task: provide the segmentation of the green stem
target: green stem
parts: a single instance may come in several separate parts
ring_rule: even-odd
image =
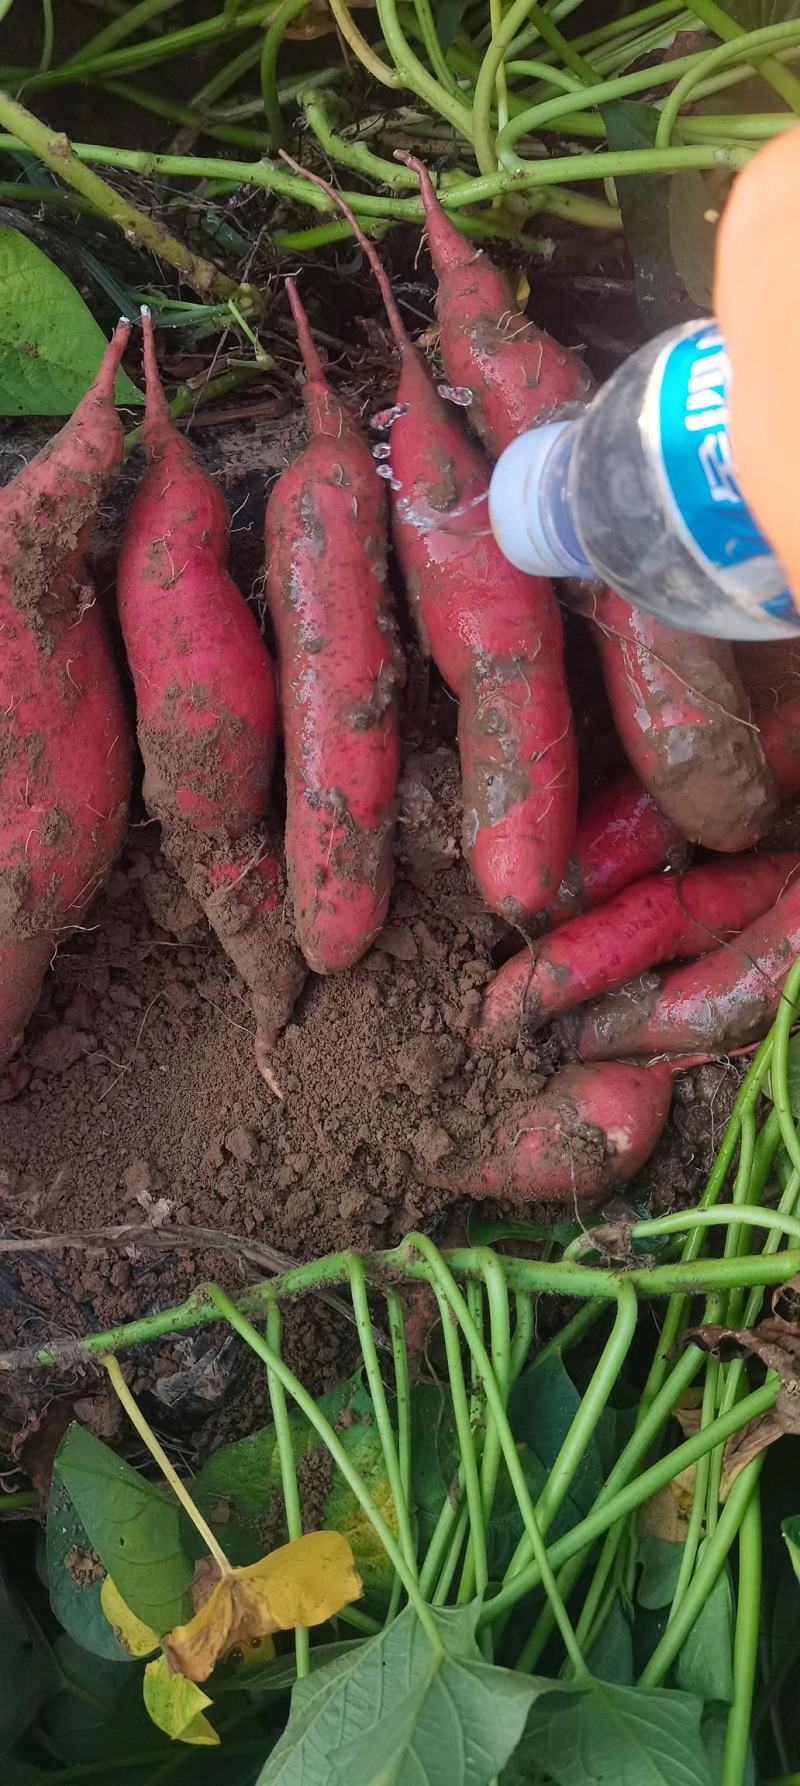
[[[398,1451],[383,1384],[368,1305],[364,1260],[356,1254],[350,1262],[349,1279],[357,1330],[370,1393],[396,1515],[400,1547],[408,1570],[416,1576],[416,1551],[408,1502],[406,1498]]]
[[[732,40],[722,44],[716,49],[706,52],[693,69],[686,72],[678,81],[665,102],[661,112],[655,138],[656,149],[662,149],[670,144],[674,126],[681,108],[689,99],[694,89],[705,76],[726,65],[743,57],[751,62],[753,52],[762,48],[778,48],[796,44],[800,38],[800,26],[795,22],[744,34],[736,28]],[[800,84],[777,64],[776,68],[782,80],[790,80],[795,94],[791,109],[800,112]],[[693,0],[693,10],[699,10],[699,0]],[[766,73],[763,61],[759,72]],[[711,6],[713,12],[722,11],[715,6]]]
[[[277,64],[279,52],[286,30],[293,19],[306,9],[310,0],[283,0],[265,33],[260,64],[260,83],[273,152],[278,150],[283,144],[283,129],[280,105],[277,88]]]
[[[435,1654],[439,1657],[443,1652],[441,1639],[428,1607],[420,1594],[415,1572],[409,1569],[402,1551],[392,1532],[376,1508],[365,1484],[334,1429],[321,1412],[314,1399],[289,1369],[281,1357],[244,1317],[233,1301],[216,1285],[209,1285],[208,1294],[215,1309],[274,1373],[321,1439],[376,1532],[391,1562],[403,1581],[403,1585]]]
[[[217,124],[203,117],[191,106],[183,105],[173,99],[167,99],[127,81],[101,81],[97,83],[99,89],[126,100],[142,109],[183,125],[200,135],[235,146],[265,148],[270,147],[270,138],[266,133],[231,124]]]
[[[272,6],[261,3],[240,13],[233,26],[228,26],[221,14],[148,40],[147,44],[134,44],[86,58],[81,54],[80,58],[42,74],[26,69],[0,70],[0,81],[9,73],[14,80],[21,79],[29,90],[43,90],[106,74],[112,75],[140,69],[188,52],[192,53],[223,36],[262,25],[272,12]]]
[[[505,1408],[512,1380],[511,1367],[510,1315],[507,1288],[500,1261],[489,1249],[481,1249],[481,1267],[486,1286],[490,1320],[491,1344],[491,1362]],[[502,1454],[499,1431],[493,1418],[487,1414],[480,1480],[484,1529],[489,1527]],[[475,1582],[474,1553],[471,1543],[465,1559],[458,1595],[459,1603],[466,1603],[472,1596]]]
[[[480,1479],[475,1451],[475,1442],[464,1377],[458,1333],[453,1323],[451,1307],[444,1291],[435,1284],[434,1288],[441,1319],[447,1364],[452,1411],[458,1442],[469,1523],[469,1540],[472,1559],[472,1578],[479,1594],[483,1594],[489,1581],[485,1541],[485,1531]]]
[[[7,1512],[34,1509],[38,1508],[38,1497],[34,1490],[20,1489],[0,1494],[0,1517]]]
[[[458,85],[443,53],[440,45],[435,21],[429,0],[413,0],[414,11],[419,28],[421,39],[425,48],[432,72],[444,90],[457,98],[459,97]]]
[[[725,1442],[752,1420],[759,1418],[775,1405],[779,1382],[774,1378],[741,1400],[735,1407],[656,1462],[601,1505],[599,1496],[592,1512],[554,1543],[547,1554],[550,1568],[558,1568],[589,1549],[596,1540],[672,1480],[675,1475],[694,1464],[708,1451]],[[543,1582],[538,1562],[534,1561],[511,1577],[483,1607],[479,1622],[494,1621]]]
[[[414,53],[403,33],[398,14],[396,0],[377,0],[377,10],[382,34],[402,82],[449,122],[468,141],[472,141],[472,112],[456,96],[441,85]]]
[[[761,1605],[762,1555],[762,1534],[757,1465],[763,1460],[757,1459],[746,1468],[755,1472],[755,1486],[739,1530],[739,1573],[733,1663],[733,1692],[728,1716],[720,1786],[739,1786],[746,1776],[748,1751],[751,1735],[751,1715],[757,1664]]]
[[[261,367],[256,364],[238,367],[198,388],[185,384],[178,387],[168,406],[170,417],[175,420],[239,388],[261,373]],[[126,459],[142,439],[142,428],[140,424],[125,435],[124,454]]]
[[[691,10],[716,36],[733,45],[742,38],[746,41],[739,46],[748,60],[758,32],[749,33],[743,28],[714,0],[687,0]],[[771,56],[758,57],[754,65],[757,71],[787,103],[795,113],[800,111],[800,85],[793,75],[782,69]]]
[[[515,1442],[508,1421],[501,1394],[483,1343],[471,1318],[466,1301],[444,1259],[427,1236],[418,1233],[408,1237],[405,1244],[419,1251],[431,1270],[435,1292],[446,1299],[455,1314],[481,1376],[488,1405],[498,1429],[505,1463],[544,1591],[551,1606],[568,1656],[578,1674],[585,1672],[585,1664],[556,1582],[540,1530]],[[445,1322],[445,1339],[450,1325]]]
[[[124,233],[126,239],[165,260],[202,294],[227,298],[234,295],[242,296],[242,288],[209,262],[196,255],[152,217],[135,207],[98,175],[86,166],[64,135],[55,133],[7,94],[0,92],[0,124],[63,181],[91,203],[96,210]]]
[[[669,1623],[640,1677],[638,1684],[643,1687],[654,1687],[662,1684],[716,1583],[751,1502],[757,1494],[759,1474],[764,1461],[762,1456],[752,1460],[735,1480],[714,1533],[706,1539],[696,1572],[675,1616]],[[756,1630],[760,1596],[756,1596]]]
[[[85,44],[64,64],[67,68],[77,62],[82,63],[110,50],[142,28],[146,28],[157,18],[176,7],[182,0],[140,0],[140,4],[131,6],[119,17],[114,20]]]
[[[294,1541],[302,1537],[303,1523],[290,1420],[283,1386],[268,1363],[266,1373],[281,1473],[282,1492],[289,1540]],[[310,1672],[309,1630],[298,1627],[294,1632],[296,1665],[298,1679]],[[282,1319],[279,1307],[274,1304],[267,1313],[267,1338],[273,1353],[280,1353],[282,1334]]]

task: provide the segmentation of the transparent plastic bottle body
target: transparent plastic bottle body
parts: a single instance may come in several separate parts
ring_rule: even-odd
[[[736,484],[727,442],[726,375],[718,371],[725,354],[713,321],[673,331],[647,344],[619,368],[581,416],[550,425],[551,441],[526,435],[507,449],[509,478],[503,483],[504,454],[495,469],[489,514],[500,544],[506,550],[503,516],[510,502],[518,509],[509,556],[520,563],[520,525],[530,550],[524,568],[548,574],[599,576],[636,604],[674,626],[717,637],[759,640],[794,635],[800,626],[781,568],[746,511]],[[680,390],[669,387],[670,349],[677,346],[687,363]],[[525,440],[531,443],[527,475],[523,477]]]

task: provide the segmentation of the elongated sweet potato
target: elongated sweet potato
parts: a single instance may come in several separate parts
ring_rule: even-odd
[[[14,1054],[39,994],[44,972],[60,940],[77,925],[124,839],[131,777],[131,754],[125,711],[102,620],[83,560],[95,514],[120,465],[123,433],[114,408],[114,380],[128,337],[128,325],[121,324],[107,350],[96,380],[60,433],[0,492],[0,1068]]]
[[[464,238],[441,208],[425,165],[410,154],[398,152],[398,158],[417,173],[425,211],[428,242],[438,285],[436,309],[440,327],[440,347],[447,377],[454,386],[466,387],[473,393],[468,417],[490,454],[495,458],[520,433],[550,419],[565,402],[587,399],[592,389],[591,376],[578,355],[560,345],[518,310],[508,279],[484,253]]]
[[[301,959],[283,931],[281,865],[267,817],[277,726],[275,683],[271,661],[254,616],[226,571],[229,519],[222,493],[196,460],[189,443],[172,425],[158,374],[151,321],[143,314],[147,400],[143,436],[148,463],[132,505],[119,561],[117,606],[136,693],[139,741],[145,766],[144,796],[149,811],[162,822],[162,848],[205,911],[222,944],[244,976],[252,994],[257,1023],[256,1050],[261,1069],[306,977]],[[220,881],[216,871],[220,859],[234,872]]]
[[[569,1018],[563,1019],[582,1059],[592,1061],[644,1055],[683,1055],[699,1051],[722,1054],[761,1039],[775,1016],[787,974],[800,948],[800,881],[795,881],[772,907],[732,941],[704,956],[701,961],[632,982],[588,1007],[573,1027]]]
[[[405,675],[387,580],[387,533],[385,497],[372,456],[350,412],[328,384],[292,280],[287,287],[306,373],[304,397],[312,435],[307,447],[276,483],[268,501],[266,519],[267,592],[278,646],[286,761],[287,803],[286,854],[297,937],[309,966],[321,974],[352,967],[369,947],[383,924],[391,889],[399,755],[398,693]]]
[[[562,624],[550,583],[521,575],[507,563],[477,515],[487,488],[488,467],[451,406],[441,399],[407,334],[381,261],[339,195],[325,187],[348,218],[375,275],[402,363],[389,444],[393,539],[423,646],[459,700],[458,735],[462,769],[464,851],[486,904],[512,921],[536,912],[554,895],[565,869],[574,834],[577,791],[577,762],[572,715],[564,676]]]
[[[749,848],[764,834],[777,806],[777,792],[756,727],[751,724],[748,700],[737,673],[731,645],[672,628],[629,603],[611,589],[600,589],[591,597],[591,613],[608,695],[617,729],[633,768],[661,810],[689,840],[726,853]]]
[[[591,798],[579,812],[573,850],[558,893],[542,913],[551,929],[564,923],[585,910],[605,903],[632,883],[668,863],[680,867],[688,849],[681,832],[659,809],[652,797],[632,773],[619,778]]]
[[[526,1203],[584,1204],[632,1179],[645,1163],[661,1136],[669,1111],[674,1067],[632,1066],[612,1062],[597,1067],[569,1066],[553,1076],[541,1093],[505,1112],[494,1133],[486,1135],[480,1159],[449,1162],[439,1173],[423,1173],[428,1182],[454,1193],[475,1198],[500,1197]]]
[[[800,867],[800,857],[787,853],[749,855],[691,869],[685,875],[651,876],[632,885],[596,911],[583,914],[514,956],[499,969],[484,992],[481,1016],[471,1039],[478,1046],[509,1047],[523,1035],[534,1033],[549,1017],[595,998],[661,962],[703,954],[739,932],[774,903]]]

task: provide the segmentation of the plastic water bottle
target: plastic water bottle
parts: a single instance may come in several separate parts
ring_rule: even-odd
[[[633,354],[577,416],[573,405],[561,418],[522,435],[503,452],[495,467],[489,493],[490,524],[502,552],[517,567],[537,575],[602,578],[636,604],[672,625],[722,638],[755,640],[792,636],[800,627],[783,568],[744,503],[736,480],[727,427],[730,368],[722,337],[713,319],[665,333]]]

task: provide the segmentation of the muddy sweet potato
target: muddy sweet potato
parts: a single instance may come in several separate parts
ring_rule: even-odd
[[[0,1069],[16,1051],[39,994],[42,978],[60,940],[75,928],[124,840],[131,776],[129,732],[120,687],[84,557],[93,520],[122,460],[122,429],[114,408],[114,380],[128,337],[128,325],[121,324],[107,350],[96,380],[61,431],[0,493]]]
[[[577,1024],[568,1017],[562,1020],[582,1060],[595,1061],[650,1055],[723,1054],[761,1039],[775,1017],[786,976],[800,949],[800,880],[792,883],[773,906],[732,941],[708,953],[698,962],[631,982],[579,1013]]]
[[[441,208],[425,165],[410,154],[398,152],[398,158],[417,173],[425,212],[428,243],[437,281],[436,312],[440,327],[439,346],[449,383],[472,391],[469,420],[489,453],[495,458],[520,433],[550,419],[564,403],[585,400],[592,392],[592,378],[578,355],[565,348],[519,311],[508,279],[484,253],[463,237]]]
[[[699,866],[682,875],[657,875],[638,881],[597,910],[583,914],[516,954],[499,969],[485,989],[480,1017],[471,1039],[476,1046],[508,1047],[537,1030],[549,1018],[599,996],[659,963],[702,954],[734,936],[774,903],[800,867],[800,857],[787,853],[764,853]]]
[[[586,1203],[627,1183],[643,1166],[659,1140],[669,1112],[674,1070],[669,1066],[643,1068],[611,1062],[597,1067],[570,1065],[554,1075],[541,1093],[505,1112],[493,1132],[485,1136],[479,1160],[448,1161],[440,1171],[423,1173],[428,1182],[451,1193],[479,1199],[497,1197],[524,1203],[565,1203],[572,1206]]]
[[[778,795],[728,643],[673,629],[643,610],[633,608],[613,590],[599,588],[588,601],[614,721],[633,769],[660,809],[690,841],[730,854],[750,847],[764,834],[776,809]]]
[[[130,510],[118,567],[118,610],[136,694],[138,734],[145,769],[144,796],[148,811],[161,822],[163,851],[187,885],[250,988],[257,1025],[256,1052],[261,1072],[279,1031],[287,1021],[305,976],[300,956],[283,932],[283,864],[267,815],[278,721],[273,667],[254,615],[226,571],[230,517],[222,494],[171,422],[159,377],[150,317],[142,314],[147,397],[143,434],[147,465]]]
[[[314,176],[344,212],[372,268],[400,357],[400,376],[385,463],[389,476],[393,540],[423,647],[459,700],[458,737],[462,771],[463,849],[486,904],[513,922],[537,912],[554,894],[564,873],[574,835],[577,792],[577,760],[572,714],[564,676],[562,624],[551,584],[519,573],[505,561],[479,515],[489,480],[485,459],[467,435],[459,415],[442,399],[408,336],[380,258],[340,196]]]
[[[399,756],[398,696],[405,674],[387,582],[387,529],[385,496],[373,458],[350,411],[328,384],[292,281],[288,290],[306,374],[303,394],[312,435],[306,448],[281,476],[269,497],[266,516],[266,587],[278,646],[287,785],[286,856],[297,938],[307,962],[319,974],[351,968],[371,945],[383,924],[391,890]]]

